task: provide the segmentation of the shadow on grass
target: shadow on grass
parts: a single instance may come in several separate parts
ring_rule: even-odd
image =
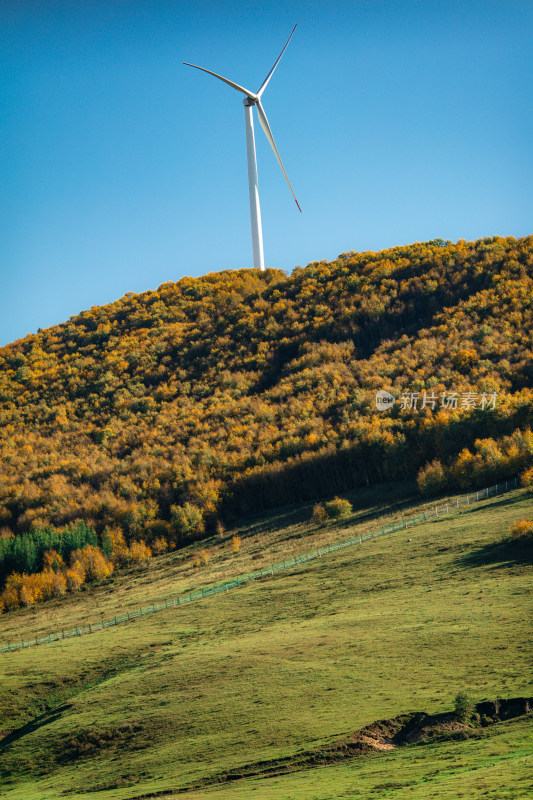
[[[524,494],[520,493],[510,497],[508,492],[507,492],[486,500],[482,498],[469,506],[461,508],[463,514],[475,513],[479,511],[485,511],[489,508],[496,509],[501,506],[511,507],[524,501]]]
[[[64,712],[72,707],[72,704],[64,704],[56,708],[42,713],[26,724],[8,733],[4,738],[0,740],[0,754],[10,744],[37,730],[42,727],[51,723],[59,719]]]
[[[414,482],[410,481],[400,481],[372,485],[347,492],[340,495],[349,499],[353,506],[355,514],[345,519],[335,520],[335,528],[348,528],[354,525],[373,520],[388,514],[397,514],[410,507],[419,500]],[[249,516],[241,521],[238,534],[248,536],[278,530],[302,523],[311,523],[314,502],[302,504],[294,504]],[[309,531],[293,533],[287,539],[305,538]],[[315,502],[324,502],[324,498],[317,497]]]
[[[493,569],[510,565],[528,565],[533,564],[533,537],[530,537],[526,540],[517,540],[507,539],[478,548],[461,557],[456,563],[464,567],[476,567],[493,565]]]

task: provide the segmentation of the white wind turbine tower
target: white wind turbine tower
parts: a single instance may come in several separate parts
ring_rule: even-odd
[[[257,92],[255,93],[207,69],[185,62],[184,64],[201,70],[217,78],[246,95],[244,100],[245,114],[249,190],[254,267],[265,270],[264,260],[262,230],[258,188],[257,166],[252,111],[253,106],[256,106],[260,124],[272,148],[300,212],[301,210],[281,160],[265,113],[261,101],[261,97],[294,33],[295,25],[286,43],[276,61]]]

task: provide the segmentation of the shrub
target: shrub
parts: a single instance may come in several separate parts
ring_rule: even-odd
[[[326,502],[324,507],[328,518],[333,519],[346,518],[352,511],[352,505],[348,500],[336,497],[333,500]]]
[[[509,529],[511,536],[511,540],[520,544],[525,544],[533,540],[533,520],[527,519],[523,519],[515,522],[511,525]]]
[[[520,482],[521,486],[528,487],[533,487],[533,467],[530,467],[524,471],[520,476]]]
[[[465,692],[461,692],[456,695],[454,702],[454,709],[457,719],[463,722],[468,721],[472,715],[474,710],[474,701]]]
[[[240,550],[241,544],[241,538],[237,535],[233,535],[232,540],[232,550],[234,554],[238,554]]]
[[[427,464],[418,471],[417,482],[419,492],[425,496],[429,496],[437,494],[444,490],[447,484],[447,476],[444,467],[438,459],[434,459],[433,461]]]
[[[129,553],[131,562],[136,563],[148,564],[149,561],[152,556],[152,551],[145,543],[143,540],[130,542]]]
[[[168,543],[165,537],[160,536],[153,541],[151,545],[151,549],[153,554],[158,555],[165,553],[168,549]]]
[[[321,504],[316,504],[313,509],[313,513],[312,516],[313,522],[319,526],[324,526],[328,518],[328,515],[323,505]]]

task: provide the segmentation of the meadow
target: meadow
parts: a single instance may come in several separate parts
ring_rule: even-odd
[[[224,594],[87,636],[0,656],[1,757],[0,783],[4,800],[49,800],[66,797],[118,800],[180,790],[191,798],[297,798],[333,798],[526,797],[532,764],[528,717],[498,723],[472,739],[405,746],[386,753],[370,753],[338,764],[310,767],[278,775],[267,773],[270,762],[329,746],[374,721],[417,710],[435,713],[452,710],[455,695],[462,690],[478,700],[530,695],[530,556],[505,542],[512,522],[532,515],[532,494],[523,489],[482,502],[460,513],[385,536]],[[0,640],[36,634],[144,605],[310,550],[322,542],[339,540],[414,513],[407,485],[392,486],[389,493],[384,486],[352,496],[356,511],[347,521],[321,529],[311,525],[307,508],[293,508],[262,517],[202,544],[210,550],[208,565],[192,568],[191,548],[153,559],[149,569],[115,576],[112,584],[87,588],[83,593],[0,616]],[[239,554],[232,553],[231,538],[236,531],[242,540]],[[244,774],[254,768],[256,775],[222,783],[224,776]]]

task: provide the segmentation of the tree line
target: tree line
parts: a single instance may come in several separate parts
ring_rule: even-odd
[[[472,242],[438,240],[375,252],[343,253],[337,259],[295,268],[290,276],[276,269],[226,271],[164,284],[155,291],[127,295],[114,303],[89,309],[63,323],[0,348],[0,538],[33,552],[28,536],[53,535],[84,525],[100,538],[106,529],[122,529],[127,547],[142,539],[150,549],[180,545],[213,532],[219,522],[274,506],[331,496],[372,482],[415,477],[437,460],[451,487],[468,475],[474,482],[489,474],[502,477],[515,465],[526,470],[533,458],[528,432],[533,422],[533,238],[491,237]],[[497,395],[495,408],[441,406],[440,397],[447,392]],[[398,399],[405,392],[434,394],[440,399],[435,408],[403,408]],[[398,401],[385,413],[376,409],[375,396],[380,388],[391,392]],[[74,551],[97,546],[106,559],[102,538],[61,554],[61,544],[51,545],[67,565]],[[42,564],[42,547],[35,563]]]

